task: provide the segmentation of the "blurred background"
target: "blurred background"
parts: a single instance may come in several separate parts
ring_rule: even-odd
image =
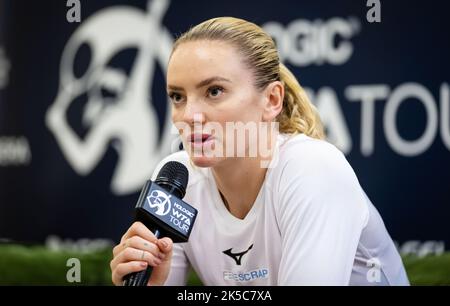
[[[172,132],[165,86],[165,72],[174,39],[190,27],[212,17],[231,16],[243,18],[262,26],[276,41],[282,60],[298,78],[319,110],[327,131],[328,139],[344,152],[366,192],[381,214],[404,259],[412,284],[450,284],[450,255],[446,252],[450,245],[450,56],[450,4],[445,1],[358,1],[352,0],[258,1],[94,0],[50,0],[44,1],[0,0],[0,284],[109,285],[111,248],[132,222],[134,208],[141,187],[150,176],[157,162],[177,148],[177,136]],[[82,271],[76,276],[77,259]],[[190,283],[197,284],[198,280],[192,275]]]

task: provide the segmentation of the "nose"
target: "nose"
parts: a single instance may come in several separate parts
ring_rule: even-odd
[[[191,126],[195,124],[196,123],[201,123],[201,124],[205,123],[206,117],[205,119],[205,115],[203,111],[198,103],[191,103],[187,102],[184,111],[183,117],[183,121]]]

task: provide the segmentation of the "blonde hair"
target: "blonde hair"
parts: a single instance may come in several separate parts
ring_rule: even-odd
[[[324,136],[323,126],[315,106],[311,103],[306,94],[294,75],[290,72],[286,66],[280,62],[277,50],[273,39],[258,26],[255,24],[241,19],[229,17],[221,17],[208,20],[192,28],[177,39],[173,47],[172,53],[183,43],[191,41],[203,40],[222,41],[227,42],[236,47],[238,51],[242,54],[244,63],[253,71],[255,79],[255,87],[261,90],[273,81],[281,81],[285,89],[285,93],[282,110],[276,119],[280,125],[280,132],[284,133],[295,134],[302,133],[314,138],[322,139]]]

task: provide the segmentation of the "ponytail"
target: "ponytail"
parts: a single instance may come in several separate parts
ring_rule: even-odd
[[[324,133],[323,126],[316,108],[311,102],[303,89],[295,77],[284,64],[280,63],[280,80],[283,84],[285,89],[285,94],[283,102],[283,108],[281,112],[277,117],[277,120],[280,124],[280,132],[284,133],[295,134],[302,133],[313,138],[322,139],[324,138]]]

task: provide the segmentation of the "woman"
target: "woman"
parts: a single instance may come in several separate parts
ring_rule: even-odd
[[[158,239],[141,223],[133,224],[113,251],[114,257],[111,263],[113,283],[120,286],[124,275],[143,270],[149,265],[155,267],[148,285],[185,285],[188,266],[192,266],[205,285],[378,285],[408,285],[408,280],[401,259],[378,213],[360,186],[352,169],[341,152],[322,139],[324,135],[319,116],[295,78],[279,60],[274,42],[260,27],[243,20],[225,17],[208,20],[191,29],[176,41],[169,63],[167,75],[167,89],[172,105],[172,120],[178,128],[186,150],[172,154],[162,161],[160,166],[171,160],[182,162],[189,169],[189,183],[184,200],[197,208],[199,213],[188,243],[174,245],[168,237]],[[235,139],[235,131],[245,133]],[[258,127],[248,132],[247,127],[253,125]],[[268,146],[267,151],[253,149]],[[245,141],[239,149],[239,140]],[[231,125],[235,130],[226,130]]]

